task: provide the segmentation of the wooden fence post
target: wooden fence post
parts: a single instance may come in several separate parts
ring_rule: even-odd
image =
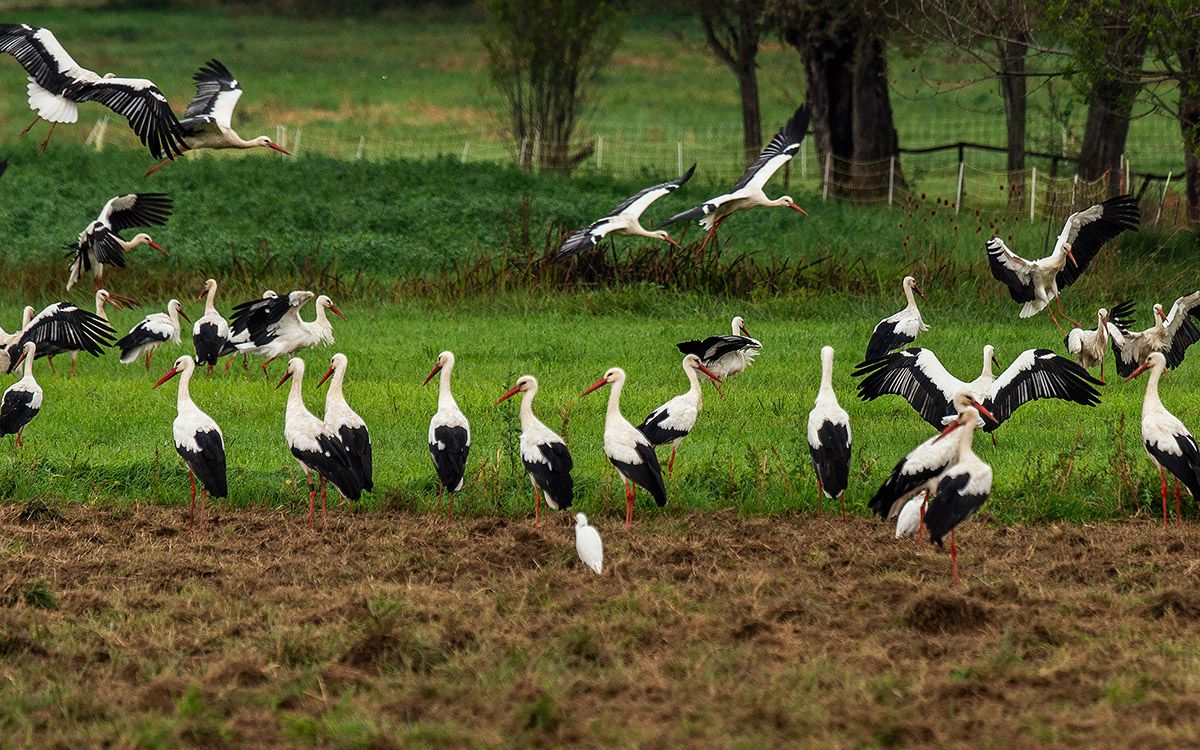
[[[1032,170],[1030,194],[1030,222],[1034,221],[1035,217],[1036,189],[1037,185],[1037,170],[1034,166]]]
[[[965,161],[960,161],[959,164],[956,194],[955,211],[956,215],[958,214],[961,206],[962,200],[964,179]]]
[[[888,204],[890,208],[893,204],[894,186],[894,178],[895,156],[893,155],[889,157],[889,165],[888,198]]]
[[[822,194],[822,200],[826,201],[828,197],[831,163],[832,153],[830,150],[826,155],[824,171]]]

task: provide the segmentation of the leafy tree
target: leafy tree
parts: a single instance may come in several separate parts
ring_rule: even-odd
[[[762,131],[756,60],[761,37],[769,30],[768,0],[694,0],[695,8],[705,33],[707,43],[715,55],[731,69],[737,79],[741,100],[745,159],[747,164],[753,163],[762,148]]]
[[[590,155],[593,146],[574,144],[575,129],[596,82],[622,36],[626,18],[613,0],[482,0],[487,21],[482,33],[491,79],[507,105],[510,136],[515,144],[521,144],[521,166],[528,169],[536,155],[541,168],[568,171]]]

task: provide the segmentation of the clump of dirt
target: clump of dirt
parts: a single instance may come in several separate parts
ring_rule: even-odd
[[[989,609],[981,604],[958,594],[947,592],[935,592],[922,595],[911,602],[905,611],[904,620],[909,627],[924,632],[956,632],[978,628],[986,624],[989,619]]]
[[[1171,615],[1182,618],[1195,620],[1200,619],[1200,594],[1186,590],[1171,588],[1160,592],[1152,598],[1145,608],[1146,613],[1155,618],[1161,618]]]
[[[27,502],[22,508],[17,517],[18,522],[24,524],[44,524],[61,522],[64,518],[56,509],[52,508],[40,499],[34,499]]]

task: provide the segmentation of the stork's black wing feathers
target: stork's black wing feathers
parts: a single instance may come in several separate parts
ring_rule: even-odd
[[[4,392],[0,404],[0,436],[15,434],[25,426],[29,424],[37,414],[39,410],[32,407],[34,395],[32,391],[20,390],[9,390]]]
[[[537,447],[547,463],[522,461],[526,468],[537,484],[554,502],[560,511],[573,505],[573,479],[571,475],[573,460],[565,443],[554,441],[549,443],[540,443]]]
[[[10,54],[15,58],[38,85],[52,92],[62,91],[71,80],[62,73],[55,59],[35,35],[41,29],[23,24],[2,24],[0,28],[0,53]]]
[[[200,452],[194,452],[184,447],[176,446],[177,451],[188,467],[195,473],[210,496],[217,498],[227,497],[228,491],[226,469],[226,456],[221,435],[215,431],[200,431],[194,436]]]
[[[1137,198],[1132,195],[1121,195],[1101,202],[1101,217],[1080,227],[1071,248],[1075,263],[1068,262],[1056,276],[1056,284],[1060,291],[1072,284],[1087,268],[1092,260],[1104,245],[1126,230],[1137,230],[1140,225],[1140,207]]]
[[[70,351],[83,351],[94,356],[100,356],[104,347],[112,345],[116,333],[107,322],[90,312],[80,309],[72,303],[58,302],[47,307],[33,319],[18,341],[9,347],[10,361],[8,372],[13,372],[19,353],[26,343],[33,341],[36,345],[36,357],[40,358]]]
[[[941,546],[945,536],[958,525],[966,521],[977,512],[987,499],[987,494],[963,494],[972,477],[968,472],[945,477],[939,482],[933,499],[930,503],[924,517],[924,522],[929,532],[931,542]]]
[[[953,394],[947,390],[949,384],[938,384],[921,365],[923,348],[911,348],[859,363],[851,376],[864,378],[857,386],[858,396],[866,402],[884,395],[898,395],[905,399],[928,424],[939,430],[944,426],[942,418],[955,414],[952,402]]]
[[[347,453],[349,463],[358,476],[360,485],[364,491],[369,491],[373,489],[373,470],[372,447],[368,431],[365,426],[354,427],[343,425],[338,432],[338,436]]]
[[[215,59],[210,59],[194,74],[193,79],[196,84],[196,94],[188,106],[184,114],[184,120],[188,119],[207,116],[212,114],[213,107],[219,94],[240,88],[236,80],[225,66]]]
[[[447,490],[455,491],[464,478],[470,448],[468,431],[462,427],[439,426],[434,429],[434,439],[446,447],[440,448],[434,443],[430,443],[430,451],[439,479]]]
[[[658,446],[664,445],[673,441],[687,436],[688,432],[663,426],[662,422],[670,417],[670,412],[666,409],[660,409],[647,416],[637,428],[653,445]]]
[[[884,319],[879,322],[873,331],[867,346],[864,362],[881,357],[894,350],[905,346],[913,342],[916,338],[898,330],[901,323]]]
[[[626,477],[649,492],[659,507],[667,505],[667,497],[665,485],[663,480],[661,467],[653,446],[640,443],[635,446],[635,451],[641,463],[629,463],[621,462],[610,459],[611,463]]]
[[[664,182],[645,188],[631,196],[613,209],[607,216],[616,215],[628,208],[648,193],[660,190],[674,191],[686,183],[693,175],[697,164],[693,164],[684,174],[674,180]]]
[[[156,86],[138,87],[120,79],[103,79],[95,82],[72,82],[61,92],[64,97],[77,102],[92,101],[103,105],[127,119],[131,128],[155,158],[173,158],[181,154],[187,148],[182,127],[169,105],[167,99]]]
[[[729,334],[711,336],[703,340],[694,340],[677,343],[677,349],[684,354],[696,354],[704,363],[710,363],[730,353],[749,348],[761,348],[757,340],[744,336]]]
[[[754,177],[757,172],[761,169],[772,159],[782,154],[793,154],[797,151],[808,129],[810,115],[808,105],[802,105],[784,126],[772,139],[760,154],[754,163],[748,167],[734,185],[731,192],[738,190],[746,186]]]
[[[126,207],[114,207],[108,218],[109,224],[117,231],[135,227],[164,225],[171,215],[173,210],[173,200],[167,193],[138,193],[132,195],[132,203]]]
[[[984,432],[993,432],[1021,405],[1037,399],[1060,399],[1086,406],[1094,406],[1100,402],[1100,393],[1092,386],[1102,384],[1082,366],[1047,349],[1035,349],[1024,352],[996,380],[983,404],[995,417],[996,422],[984,419]]]
[[[1108,310],[1108,321],[1123,332],[1129,330],[1133,325],[1135,321],[1135,303],[1131,300],[1125,300]]]
[[[846,425],[832,422],[823,422],[817,432],[820,445],[817,449],[809,446],[814,471],[821,483],[822,490],[831,498],[836,498],[847,489],[851,460],[851,448],[849,434]]]

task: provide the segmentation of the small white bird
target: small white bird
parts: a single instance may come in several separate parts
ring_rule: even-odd
[[[924,507],[927,500],[928,493],[923,490],[907,501],[898,515],[895,535],[897,539],[914,536],[918,534],[923,523]]]
[[[920,333],[929,330],[929,326],[925,324],[914,297],[914,293],[924,300],[925,296],[912,275],[903,277],[902,286],[908,305],[900,311],[880,321],[874,329],[866,350],[865,360],[870,360],[884,355],[893,350],[904,347],[914,341]]]
[[[689,382],[689,391],[673,398],[649,414],[637,428],[655,447],[671,443],[672,449],[668,465],[668,477],[673,473],[673,465],[678,446],[694,427],[702,407],[702,393],[697,372],[703,373],[714,383],[720,382],[720,378],[711,370],[694,354],[686,354],[681,365]]]
[[[640,217],[655,201],[680,187],[690,179],[695,169],[695,164],[679,178],[643,189],[619,205],[611,212],[586,228],[573,233],[559,248],[556,258],[561,259],[595,248],[607,235],[637,236],[661,240],[679,248],[679,244],[664,230],[649,231],[640,224]]]
[[[149,371],[152,355],[159,346],[169,342],[179,346],[181,342],[181,325],[179,319],[181,315],[186,321],[191,322],[178,299],[170,299],[167,305],[167,313],[152,313],[134,326],[126,336],[117,341],[116,345],[120,351],[120,363],[129,364],[137,360],[144,354],[146,371]]]
[[[603,546],[601,538],[598,532],[593,526],[589,525],[587,517],[582,513],[576,513],[576,547],[578,555],[582,562],[597,574],[601,574],[603,565]]]
[[[434,367],[423,383],[428,384],[432,378],[440,373],[438,403],[438,408],[430,422],[428,434],[429,451],[439,479],[438,511],[440,515],[444,491],[450,491],[447,509],[447,520],[451,518],[454,495],[462,490],[471,441],[468,421],[457,405],[450,388],[451,374],[455,364],[455,355],[449,351],[444,351],[438,357]]]
[[[829,345],[821,348],[822,373],[821,384],[807,423],[807,436],[812,464],[817,478],[818,518],[821,512],[821,497],[841,498],[842,522],[846,522],[845,495],[850,472],[852,435],[848,413],[840,406],[832,386],[834,351]]]

